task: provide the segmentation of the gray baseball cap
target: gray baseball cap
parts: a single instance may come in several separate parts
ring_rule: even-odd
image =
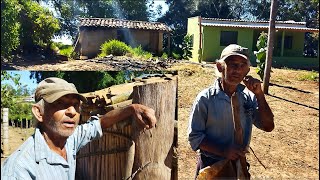
[[[86,102],[87,102],[86,98],[80,94],[78,92],[74,84],[68,82],[62,79],[55,77],[50,77],[41,81],[38,85],[35,92],[35,101],[37,102],[43,99],[48,103],[52,103],[57,100],[63,96],[70,94],[73,94],[78,96],[81,101]]]
[[[231,44],[229,45],[225,48],[223,50],[220,57],[220,60],[223,61],[229,57],[233,55],[240,56],[247,60],[249,60],[249,52],[248,48],[246,48],[236,44]]]

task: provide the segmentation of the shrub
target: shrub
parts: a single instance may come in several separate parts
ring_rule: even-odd
[[[153,57],[153,55],[151,53],[144,50],[143,49],[141,45],[137,46],[139,47],[134,48],[130,48],[130,53],[133,54],[134,57],[140,57],[144,59],[149,59]]]
[[[264,74],[265,65],[266,57],[267,45],[267,41],[268,35],[266,33],[262,32],[261,33],[256,44],[258,51],[254,51],[254,53],[257,59],[256,58],[257,66],[256,71],[260,78],[263,80]]]
[[[127,45],[123,42],[116,40],[111,40],[106,42],[101,45],[101,53],[97,56],[102,57],[104,57],[111,54],[115,56],[122,56],[129,52],[129,46]]]
[[[68,57],[72,57],[71,56],[74,50],[72,46],[73,45],[68,45],[70,46],[67,46],[61,49],[60,50],[59,54],[64,55]]]
[[[166,59],[168,59],[168,55],[165,53],[163,53],[161,57],[161,58]]]
[[[179,59],[179,60],[183,57],[181,55],[175,52],[172,52],[172,57],[175,59]]]
[[[189,58],[192,58],[192,54],[191,50],[194,48],[192,47],[193,41],[193,36],[188,34],[185,36],[184,36],[182,44],[183,56],[182,54],[183,59],[189,60]]]

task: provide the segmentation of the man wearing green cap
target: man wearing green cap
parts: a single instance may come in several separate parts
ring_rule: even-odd
[[[261,87],[261,82],[251,76],[247,76],[250,70],[250,65],[248,49],[235,44],[231,44],[222,51],[220,59],[216,62],[218,77],[212,86],[199,93],[193,105],[190,116],[188,132],[189,142],[194,151],[200,150],[200,154],[198,159],[196,176],[199,170],[225,159],[233,160],[237,160],[240,156],[244,156],[250,142],[252,127],[253,124],[258,128],[268,132],[274,130],[273,114],[266,100]],[[240,122],[243,134],[243,144],[240,146],[235,143],[235,137],[234,126],[231,103],[231,96],[236,92],[240,107],[239,114],[240,118]],[[242,82],[245,84],[240,84]]]
[[[43,80],[39,83],[35,93],[35,99],[36,103],[32,107],[33,116],[37,119],[37,124],[34,135],[29,138],[11,155],[5,161],[1,170],[1,179],[53,179],[57,180],[64,179],[75,179],[76,159],[76,153],[84,146],[95,138],[103,137],[102,129],[110,127],[114,124],[132,116],[143,128],[148,129],[154,127],[156,122],[155,114],[154,110],[145,106],[138,104],[133,104],[121,109],[112,110],[99,118],[93,115],[86,124],[78,125],[80,118],[80,109],[81,101],[86,103],[86,98],[80,94],[78,92],[74,85],[60,78],[51,77]]]

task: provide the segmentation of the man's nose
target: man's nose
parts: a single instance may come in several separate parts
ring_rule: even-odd
[[[71,117],[75,116],[77,112],[74,106],[69,106],[66,110],[66,116],[67,114],[70,118]]]

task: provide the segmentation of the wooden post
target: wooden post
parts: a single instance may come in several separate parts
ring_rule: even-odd
[[[235,143],[241,146],[243,146],[243,130],[241,125],[240,116],[240,107],[237,93],[234,93],[231,97],[231,102],[233,119],[234,125]],[[236,161],[237,169],[237,179],[249,179],[250,177],[250,176],[247,170],[246,159],[245,157],[240,156],[240,158]]]
[[[3,153],[5,156],[8,155],[9,151],[9,129],[8,124],[9,126],[8,119],[9,110],[8,108],[4,108],[2,109],[3,113],[2,111],[3,117],[3,130],[2,128],[3,134],[3,140],[2,138],[3,146]]]
[[[174,79],[143,85],[135,86],[133,92],[133,104],[139,103],[145,105],[154,109],[156,114],[157,122],[156,128],[151,129],[144,132],[137,122],[133,121],[132,127],[133,131],[133,139],[136,144],[134,165],[132,172],[138,172],[134,178],[138,180],[143,179],[168,180],[171,176],[171,169],[164,163],[167,156],[173,143],[174,133],[175,104],[176,102],[176,92],[177,88],[176,77],[172,78]]]
[[[270,74],[272,62],[273,49],[274,43],[275,24],[275,21],[277,9],[277,0],[272,0],[271,2],[270,21],[269,23],[268,38],[267,48],[268,47],[266,58],[266,65],[264,70],[263,85],[263,90],[265,94],[268,94],[269,82],[270,78]]]

